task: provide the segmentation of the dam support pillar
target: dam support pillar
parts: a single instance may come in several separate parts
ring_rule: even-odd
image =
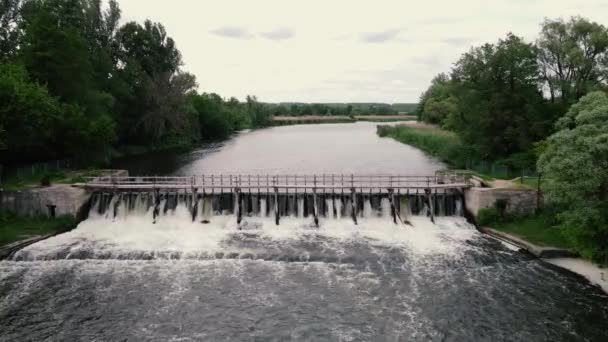
[[[396,209],[395,200],[395,196],[394,191],[393,189],[389,189],[389,195],[391,210],[392,217],[395,224],[398,224],[398,214]]]
[[[313,214],[315,226],[318,228],[319,227],[318,210],[318,203],[317,198],[316,189],[313,189]]]
[[[280,223],[279,204],[278,199],[278,187],[275,186],[274,191],[274,208],[275,220],[277,227]]]
[[[356,191],[353,187],[351,190],[351,214],[355,225],[358,225],[357,216],[357,210],[356,195]]]
[[[432,223],[435,223],[434,213],[434,209],[433,198],[431,189],[425,189],[426,199],[427,204],[429,209],[429,216]]]
[[[235,187],[234,191],[235,203],[235,212],[237,219],[237,224],[240,224],[242,221],[242,207],[241,202],[240,189]]]

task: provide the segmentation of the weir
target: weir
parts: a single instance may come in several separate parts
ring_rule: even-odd
[[[216,215],[234,215],[239,225],[245,217],[272,217],[278,226],[283,217],[310,218],[318,227],[320,217],[327,219],[351,218],[356,225],[359,218],[384,217],[391,218],[395,224],[407,224],[411,215],[426,215],[432,220],[437,216],[463,216],[463,190],[469,187],[468,177],[455,173],[439,172],[432,176],[368,175],[206,175],[187,177],[91,177],[84,187],[93,192],[91,203],[93,213],[113,217],[134,212],[144,213],[151,212],[153,221],[182,207],[188,210],[194,222],[209,223]]]

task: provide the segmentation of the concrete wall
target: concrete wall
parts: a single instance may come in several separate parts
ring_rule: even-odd
[[[507,200],[508,204],[506,212],[510,214],[517,214],[524,215],[536,213],[537,205],[537,193],[535,190],[521,189],[495,188],[484,188],[474,187],[465,191],[465,195],[466,209],[476,217],[481,209],[494,207],[495,203],[498,199],[502,199]]]
[[[13,211],[19,215],[26,216],[34,216],[36,215],[49,216],[50,212],[48,205],[56,206],[55,211],[56,216],[70,215],[78,219],[81,210],[88,202],[90,195],[86,190],[68,185],[56,185],[50,187],[31,189],[20,191],[8,191],[0,192],[0,209]]]

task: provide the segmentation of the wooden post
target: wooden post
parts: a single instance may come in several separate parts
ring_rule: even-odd
[[[432,223],[435,223],[434,214],[434,207],[432,199],[432,193],[431,189],[426,189],[425,192],[427,196],[427,201],[429,209],[430,218]]]
[[[388,189],[390,202],[392,215],[393,216],[393,220],[395,224],[398,224],[398,216],[395,204],[395,200],[394,189]]]
[[[357,216],[357,210],[356,195],[356,191],[354,187],[351,190],[351,214],[355,225],[358,225]]]
[[[242,220],[242,211],[240,199],[240,189],[235,187],[234,189],[235,203],[235,207],[237,219],[237,224],[240,224]]]
[[[198,200],[197,189],[193,188],[192,198],[191,202],[191,206],[192,222],[195,222],[197,216],[198,210]]]
[[[278,200],[278,188],[276,185],[274,188],[275,195],[274,193],[274,202],[275,220],[277,227],[280,223],[279,205]]]
[[[316,188],[313,188],[313,214],[315,226],[318,228],[319,227],[318,210],[317,196],[316,192]]]

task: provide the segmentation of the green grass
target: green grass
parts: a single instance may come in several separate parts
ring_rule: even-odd
[[[40,186],[42,179],[46,177],[50,180],[51,184],[68,184],[81,183],[85,181],[87,177],[94,177],[100,175],[100,170],[78,170],[76,171],[65,171],[43,172],[37,172],[33,174],[29,174],[25,176],[19,177],[14,176],[7,179],[3,180],[2,187],[8,191],[17,191]]]
[[[20,217],[10,213],[4,212],[0,212],[0,246],[6,245],[32,237],[67,231],[75,227],[76,223],[74,219],[70,217],[51,218],[41,217]]]
[[[390,137],[398,141],[418,148],[426,153],[439,159],[448,164],[454,168],[463,168],[466,164],[468,154],[468,150],[454,133],[450,132],[431,126],[410,127],[406,126],[378,126],[378,135],[382,137]]]
[[[512,218],[506,222],[494,223],[491,227],[497,230],[514,235],[539,246],[546,246],[570,249],[574,248],[571,242],[565,236],[560,228],[555,225],[555,221],[551,214],[545,213],[529,217],[517,218]]]

